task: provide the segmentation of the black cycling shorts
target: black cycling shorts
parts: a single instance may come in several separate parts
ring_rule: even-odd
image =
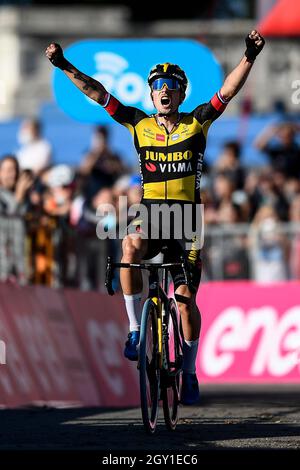
[[[187,239],[183,236],[181,239],[174,238],[173,227],[171,223],[170,238],[163,238],[163,231],[161,227],[158,227],[156,231],[158,238],[151,238],[151,227],[153,226],[153,222],[150,216],[147,222],[148,236],[148,245],[146,254],[144,255],[144,259],[151,259],[160,253],[163,248],[167,247],[164,258],[165,263],[179,262],[182,255],[186,259],[189,270],[189,284],[184,275],[184,270],[180,267],[173,267],[169,269],[174,283],[174,291],[181,285],[188,285],[191,293],[196,293],[200,284],[202,267],[201,256],[201,249],[199,249],[191,239]],[[134,228],[136,233],[143,233],[143,220],[140,214],[130,221],[131,229],[131,234]]]

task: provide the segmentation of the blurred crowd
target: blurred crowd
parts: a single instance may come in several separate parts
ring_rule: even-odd
[[[300,272],[300,147],[297,141],[297,134],[300,129],[297,124],[290,122],[282,122],[263,130],[253,144],[268,156],[269,165],[255,168],[243,168],[240,162],[241,149],[238,142],[227,142],[222,152],[213,168],[208,168],[202,180],[202,200],[205,206],[206,234],[207,248],[203,253],[207,261],[206,266],[211,269],[207,276],[212,279],[253,279],[260,282],[269,282],[299,278]],[[215,225],[219,230],[211,230]]]
[[[99,222],[106,227],[118,226],[119,196],[127,196],[129,205],[139,202],[141,197],[140,177],[125,165],[123,158],[110,150],[108,128],[101,126],[95,128],[89,150],[82,158],[81,164],[76,169],[66,165],[52,165],[52,145],[44,139],[40,122],[30,119],[22,123],[18,137],[21,146],[15,155],[3,155],[0,162],[0,281],[9,280],[21,283],[41,283],[54,286],[66,285],[86,289],[104,290],[106,256],[118,259],[120,252],[120,240],[99,240],[95,234]],[[204,279],[252,279],[262,282],[268,282],[300,278],[300,149],[297,138],[300,128],[293,122],[282,122],[263,130],[253,144],[268,156],[269,165],[261,167],[245,168],[241,163],[241,147],[238,141],[226,142],[216,162],[211,167],[204,163],[201,187],[205,213],[205,242],[203,251],[204,265]],[[98,207],[105,203],[111,204],[116,209],[100,219],[96,212]]]
[[[96,215],[96,210],[99,205],[105,203],[115,204],[119,195],[127,195],[129,200],[136,202],[140,201],[141,191],[139,178],[132,174],[120,157],[111,151],[108,144],[108,129],[100,126],[96,128],[89,149],[78,168],[73,168],[65,164],[51,165],[52,147],[43,137],[40,123],[35,120],[27,120],[22,123],[18,137],[20,148],[16,155],[3,155],[0,161],[0,280],[8,279],[23,283],[42,283],[55,286],[64,285],[79,287],[85,290],[103,288],[105,273],[105,262],[107,255],[117,256],[119,248],[117,241],[110,240],[100,241],[96,236],[96,227],[100,220]],[[110,220],[103,223],[115,224],[114,215],[110,213]]]

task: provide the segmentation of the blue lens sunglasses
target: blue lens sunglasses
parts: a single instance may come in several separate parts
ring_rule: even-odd
[[[155,80],[154,80],[152,84],[151,85],[152,90],[158,91],[162,90],[165,85],[169,90],[176,90],[180,89],[180,84],[178,80],[173,78],[159,78]]]

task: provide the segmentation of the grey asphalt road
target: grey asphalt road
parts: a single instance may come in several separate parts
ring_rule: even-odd
[[[233,450],[242,449],[300,449],[300,387],[254,388],[249,387],[221,389],[215,386],[211,388],[203,388],[199,407],[181,407],[181,419],[175,432],[171,433],[166,429],[161,418],[155,436],[147,436],[143,428],[139,409],[66,408],[62,409],[46,408],[26,408],[15,410],[0,410],[0,458],[3,450],[79,450],[105,450],[116,451],[132,449],[147,451],[177,451],[189,453],[195,451],[225,449]]]

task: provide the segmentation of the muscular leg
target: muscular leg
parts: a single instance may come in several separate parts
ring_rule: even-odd
[[[196,294],[191,293],[190,288],[186,285],[181,285],[176,289],[175,293],[182,296],[186,298],[188,303],[181,302],[177,299],[177,304],[180,312],[182,323],[184,338],[187,341],[193,341],[198,339],[200,334],[201,324],[201,317],[200,312],[196,304]]]
[[[195,375],[196,365],[196,360],[198,348],[201,323],[200,313],[196,304],[195,297],[186,285],[181,285],[174,291],[181,317],[184,337],[183,348],[183,372],[193,377],[192,382],[188,385],[193,389],[188,391],[188,398],[185,397],[186,404],[189,404],[189,401],[193,402],[199,398],[199,395],[197,379]],[[190,394],[192,391],[192,397]]]
[[[143,290],[142,274],[140,269],[129,268],[121,268],[120,277],[129,324],[129,329],[130,333],[139,331],[141,318],[142,306],[142,288]],[[122,247],[123,249],[123,254],[121,262],[128,263],[140,263],[146,252],[147,246],[147,240],[141,238],[140,234],[131,234],[124,239]],[[129,335],[129,344],[126,343],[128,347],[134,349],[125,350],[125,356],[130,359],[135,360],[137,356],[136,349],[136,344],[138,340],[138,337]],[[134,344],[132,347],[132,340]]]
[[[122,244],[123,255],[121,261],[123,263],[140,263],[147,250],[147,240],[141,238],[140,234],[130,234],[125,237]],[[142,279],[141,270],[132,268],[131,269],[125,268],[120,268],[120,280],[123,292],[123,294],[127,295],[131,295],[139,293],[142,291]]]

